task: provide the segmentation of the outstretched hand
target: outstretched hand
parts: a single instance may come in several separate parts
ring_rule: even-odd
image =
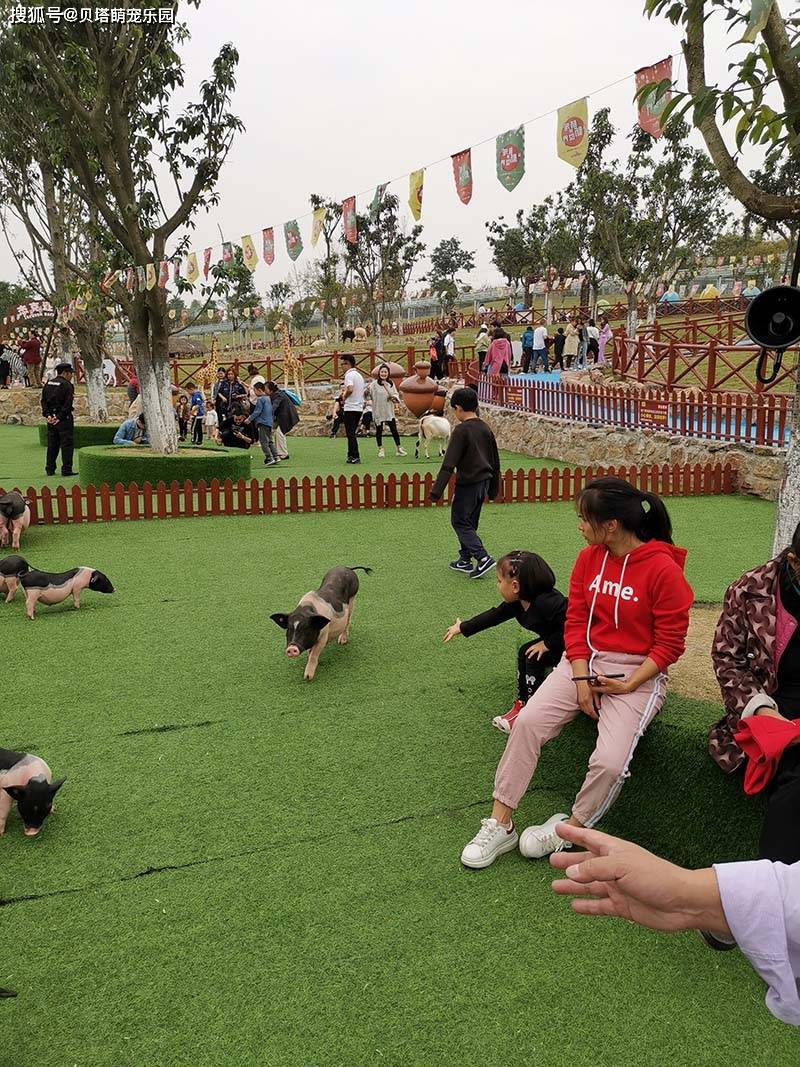
[[[668,862],[632,843],[603,833],[561,822],[556,831],[565,840],[589,850],[582,853],[561,852],[551,855],[550,862],[553,867],[565,870],[566,879],[553,881],[553,889],[557,894],[578,896],[572,903],[572,909],[581,914],[619,917],[649,928],[670,932],[701,928],[729,937],[730,931],[726,922],[713,869],[690,871]]]
[[[445,633],[443,640],[445,643],[450,641],[452,638],[461,634],[461,619],[457,618],[454,624],[449,627]]]

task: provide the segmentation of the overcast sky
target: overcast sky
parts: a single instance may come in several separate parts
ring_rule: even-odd
[[[633,70],[681,50],[679,33],[665,19],[647,20],[641,13],[644,0],[504,0],[496,6],[471,0],[296,0],[293,4],[262,0],[204,0],[199,10],[183,6],[193,37],[185,49],[188,94],[193,98],[222,42],[233,41],[241,54],[233,108],[245,124],[222,171],[220,204],[197,224],[194,248],[220,244],[218,224],[229,241],[252,233],[260,254],[262,226],[275,227],[276,261],[270,268],[261,261],[254,279],[259,292],[287,275],[291,266],[283,244],[282,223],[308,213],[311,191],[337,199],[367,190],[357,203],[363,211],[377,183],[402,175],[389,186],[407,210],[409,170],[448,157],[426,171],[422,219],[428,252],[443,238],[456,235],[478,255],[472,284],[499,280],[486,245],[484,222],[501,214],[507,219],[570,182],[575,170],[556,156],[555,115],[526,126],[526,175],[511,194],[495,178],[494,140],[473,150],[474,194],[468,207],[458,201],[449,155],[588,94],[589,112],[610,105],[614,124],[626,133],[635,120]],[[725,73],[723,35],[715,32],[711,52],[716,72]],[[7,248],[0,249],[0,277],[15,278],[16,270]],[[306,249],[296,264],[301,269],[310,255],[310,217],[300,221]],[[603,92],[594,91],[627,75],[625,82]]]

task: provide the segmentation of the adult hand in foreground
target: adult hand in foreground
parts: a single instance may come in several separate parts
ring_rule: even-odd
[[[692,871],[676,866],[629,842],[603,833],[562,822],[557,825],[557,833],[565,840],[588,850],[582,853],[561,852],[550,855],[551,866],[565,870],[566,879],[552,882],[556,894],[578,896],[572,903],[572,909],[581,914],[619,917],[649,928],[671,932],[701,928],[730,938],[730,932],[722,908],[715,872],[711,869]]]

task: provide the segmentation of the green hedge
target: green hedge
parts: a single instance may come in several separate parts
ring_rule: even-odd
[[[74,424],[74,446],[76,450],[89,446],[110,444],[119,426],[119,419],[111,422],[102,424]],[[38,425],[39,442],[44,448],[47,443],[47,423],[42,423]]]
[[[138,446],[122,446],[100,447],[86,447],[77,453],[81,486],[135,482],[140,485],[146,481],[151,483],[189,480],[193,481],[230,478],[235,480],[250,476],[250,453],[240,449],[181,447],[176,455],[164,456]]]

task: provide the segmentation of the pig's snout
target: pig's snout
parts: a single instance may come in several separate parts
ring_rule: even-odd
[[[29,836],[31,837],[35,836],[39,833],[40,827],[24,827],[24,832],[25,836]]]
[[[286,647],[286,655],[292,658],[295,658],[301,654],[301,650],[299,649],[297,645],[291,644]]]

